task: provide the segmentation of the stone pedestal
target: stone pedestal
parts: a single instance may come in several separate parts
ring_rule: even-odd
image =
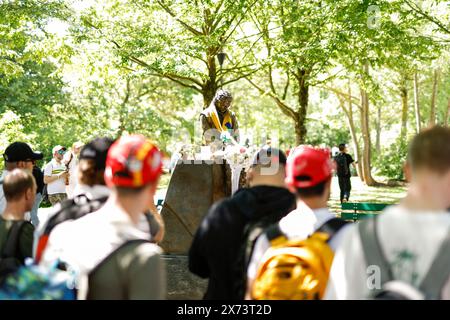
[[[227,163],[220,164],[203,161],[191,162],[193,163],[182,163],[177,165],[172,175],[161,212],[165,225],[166,230],[164,238],[160,245],[166,253],[163,257],[167,270],[167,298],[172,300],[183,299],[202,299],[207,287],[208,279],[202,279],[191,273],[188,268],[188,252],[197,228],[213,203],[223,198],[231,195],[231,169]],[[245,180],[245,175],[242,170],[240,184],[242,188]]]
[[[165,222],[166,232],[164,239],[160,244],[166,253],[175,254],[187,254],[194,235],[204,216],[212,204],[222,198],[230,195],[231,191],[230,185],[227,181],[226,176],[226,164],[213,164],[202,161],[188,164],[182,163],[177,165],[172,175],[166,195],[161,213]]]

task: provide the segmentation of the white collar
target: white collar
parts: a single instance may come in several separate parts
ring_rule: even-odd
[[[301,237],[306,238],[316,230],[322,226],[325,222],[333,218],[335,216],[326,208],[312,209],[304,204],[300,204],[296,209],[280,220],[279,225],[280,229],[290,238],[297,237]]]

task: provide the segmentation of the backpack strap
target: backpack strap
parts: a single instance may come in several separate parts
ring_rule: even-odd
[[[2,252],[1,257],[2,258],[16,257],[17,253],[17,249],[19,242],[20,235],[22,227],[25,225],[26,221],[19,221],[14,223],[13,223],[8,233],[7,240],[5,244],[5,246]]]
[[[348,222],[339,218],[332,218],[327,221],[319,228],[314,232],[319,232],[328,234],[329,236],[327,242],[329,242],[341,228],[348,224]]]
[[[111,252],[92,269],[88,274],[83,276],[79,278],[79,287],[77,293],[77,300],[84,300],[88,297],[89,285],[89,277],[97,271],[105,264],[114,257],[115,257],[117,252],[126,247],[133,245],[138,245],[146,243],[152,243],[148,240],[142,239],[134,239],[130,240],[127,240]]]
[[[378,215],[373,218],[369,218],[362,221],[358,224],[358,229],[365,258],[368,267],[373,265],[379,267],[380,271],[381,285],[385,284],[385,283],[394,279],[393,276],[392,271],[382,250],[378,237],[377,227]]]
[[[92,269],[89,273],[89,275],[93,274],[94,273],[106,263],[115,256],[117,252],[126,247],[137,244],[152,243],[148,240],[142,239],[134,239],[130,240],[127,240],[112,251]]]
[[[274,224],[267,228],[265,232],[264,233],[272,246],[278,245],[276,244],[281,241],[285,241],[287,239],[285,234],[281,231],[279,223],[274,223]]]
[[[435,300],[440,299],[443,287],[446,283],[449,278],[450,274],[450,229],[441,245],[431,266],[427,274],[419,287],[421,291],[425,293],[427,299],[431,299]]]

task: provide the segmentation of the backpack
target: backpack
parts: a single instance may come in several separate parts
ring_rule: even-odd
[[[343,153],[338,153],[340,154],[336,155],[334,159],[337,165],[337,176],[348,176],[349,174],[349,167],[347,162],[347,158],[345,154]]]
[[[375,289],[369,298],[379,300],[436,300],[440,299],[443,288],[450,276],[450,229],[436,255],[436,257],[420,285],[417,288],[406,282],[395,279],[389,263],[384,255],[378,238],[377,227],[377,215],[373,218],[367,219],[359,223],[358,229],[362,245],[367,266],[378,266],[380,270],[380,280],[381,288]]]
[[[42,232],[37,236],[37,244],[35,256],[36,263],[39,263],[46,247],[51,232],[60,223],[70,220],[75,220],[100,209],[104,204],[108,197],[103,197],[96,199],[90,199],[85,195],[79,195],[71,199],[68,199],[60,203],[58,210],[55,214],[51,216],[44,227]]]
[[[338,218],[333,218],[324,223],[322,226],[306,239],[288,239],[282,232],[277,224],[269,228],[266,232],[267,237],[271,244],[271,248],[265,253],[259,266],[255,280],[252,289],[252,297],[257,300],[308,300],[321,299],[324,295],[332,262],[334,257],[334,253],[328,243],[333,237],[347,222]]]
[[[49,268],[33,263],[25,266],[21,266],[17,272],[7,277],[5,283],[0,289],[0,300],[75,300],[86,297],[88,290],[87,283],[82,281],[83,285],[79,286],[79,280],[77,277],[77,272],[68,265],[60,261],[55,261],[55,263]],[[88,277],[99,269],[102,265],[115,256],[118,251],[127,246],[138,243],[148,243],[148,240],[138,239],[126,241],[121,245],[110,253],[100,262],[96,266],[87,276]]]
[[[236,283],[233,285],[233,289],[236,299],[244,299],[247,282],[247,271],[254,248],[254,247],[259,236],[264,233],[267,228],[275,223],[279,220],[279,216],[273,216],[269,215],[257,221],[249,223],[244,229],[244,233],[243,242],[239,250],[239,254],[235,263],[235,270],[234,279],[236,279]]]
[[[21,230],[26,223],[29,223],[26,221],[18,221],[20,222],[13,223],[8,233],[7,239],[4,247],[1,253],[0,260],[0,285],[4,282],[7,276],[15,272],[19,269],[22,264],[20,260],[17,255],[20,239]]]

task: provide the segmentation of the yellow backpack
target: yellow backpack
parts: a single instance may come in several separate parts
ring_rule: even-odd
[[[337,218],[329,220],[319,229],[306,239],[287,239],[285,235],[279,230],[278,224],[270,228],[266,233],[272,245],[264,255],[258,269],[256,277],[251,291],[253,300],[315,300],[323,298],[328,280],[329,273],[334,256],[334,252],[330,247],[328,242],[333,236],[346,222]]]

